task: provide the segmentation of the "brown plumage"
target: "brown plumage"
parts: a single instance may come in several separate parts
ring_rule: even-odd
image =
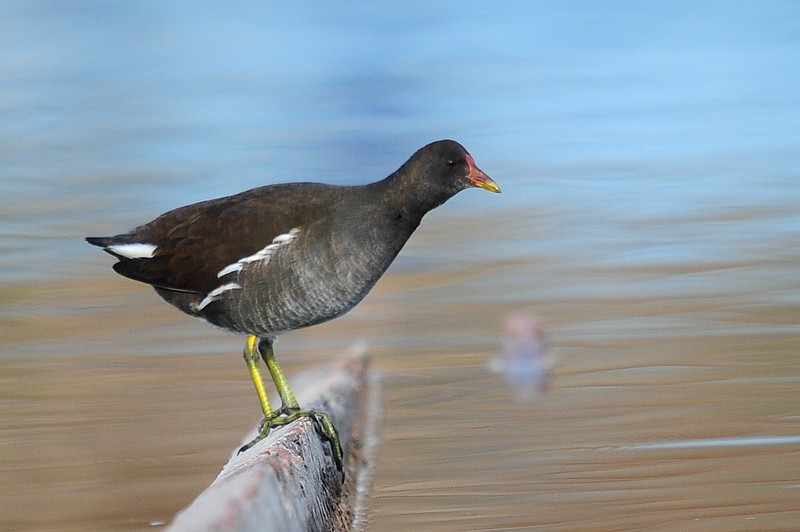
[[[418,150],[401,168],[383,180],[365,186],[340,186],[312,183],[296,183],[265,186],[223,198],[206,201],[175,209],[129,232],[111,237],[91,237],[86,239],[119,259],[113,269],[123,276],[152,285],[162,298],[186,313],[232,331],[250,335],[244,354],[265,415],[260,435],[241,450],[247,449],[268,433],[270,427],[285,424],[305,415],[313,418],[320,433],[330,442],[337,465],[341,468],[343,454],[333,421],[323,412],[301,411],[273,355],[272,344],[274,337],[283,332],[320,323],[346,313],[364,297],[396,257],[425,214],[465,188],[478,187],[499,193],[499,187],[475,165],[471,156],[455,141],[438,141]],[[264,359],[284,405],[276,411],[270,407],[258,365],[258,354]]]
[[[366,186],[338,186],[314,183],[296,183],[265,186],[230,196],[189,205],[168,212],[130,232],[112,237],[88,238],[89,243],[100,246],[120,260],[113,267],[120,275],[152,285],[165,300],[190,314],[235,331],[265,337],[337,317],[354,306],[378,280],[421,221],[423,215],[462,189],[477,186],[499,192],[498,186],[479,170],[463,147],[452,141],[439,141],[421,149],[395,173],[381,181]],[[154,247],[152,255],[136,252],[136,244]],[[286,238],[286,242],[272,243],[277,238]],[[242,267],[220,275],[227,268]]]

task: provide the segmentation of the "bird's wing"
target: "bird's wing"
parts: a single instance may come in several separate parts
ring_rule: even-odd
[[[220,284],[218,273],[242,258],[252,256],[272,243],[276,238],[288,234],[293,228],[301,230],[327,214],[332,207],[340,187],[309,183],[263,186],[235,195],[185,206],[168,212],[128,233],[111,237],[86,239],[92,244],[101,246],[120,260],[114,268],[120,275],[164,289],[185,292],[207,293]]]

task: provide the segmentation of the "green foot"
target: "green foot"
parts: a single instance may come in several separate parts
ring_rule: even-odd
[[[322,438],[328,442],[331,448],[332,455],[338,470],[341,472],[343,467],[343,452],[337,430],[330,416],[326,413],[312,410],[308,411],[302,411],[284,412],[283,408],[276,415],[263,419],[259,426],[259,434],[250,442],[240,448],[237,454],[245,451],[251,448],[257,443],[268,435],[271,428],[281,426],[287,425],[300,418],[306,417],[310,418],[314,425],[316,431]]]
[[[268,435],[271,428],[275,420],[281,413],[276,411],[273,415],[263,418],[259,425],[259,434],[254,439],[243,446],[238,450],[237,455],[251,448]]]
[[[309,416],[314,424],[316,430],[319,435],[329,443],[333,457],[339,472],[343,472],[343,452],[337,430],[330,416],[326,413],[322,412],[310,411]]]

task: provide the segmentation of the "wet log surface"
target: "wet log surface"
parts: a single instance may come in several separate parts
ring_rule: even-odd
[[[310,419],[302,418],[286,426],[272,429],[269,435],[246,452],[237,455],[238,446],[214,482],[185,509],[178,514],[168,531],[310,531],[346,531],[363,529],[367,495],[371,478],[378,406],[377,381],[368,370],[366,357],[355,357],[324,366],[293,378],[294,390],[302,406],[326,412],[331,416],[338,430],[345,455],[343,470],[339,471],[332,455],[330,445],[319,435]],[[250,441],[255,435],[255,429],[243,441]]]

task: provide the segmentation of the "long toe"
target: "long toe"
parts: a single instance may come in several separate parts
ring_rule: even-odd
[[[271,428],[271,419],[265,417],[259,425],[259,434],[252,440],[243,446],[238,450],[237,455],[248,450],[254,446],[268,435]]]

